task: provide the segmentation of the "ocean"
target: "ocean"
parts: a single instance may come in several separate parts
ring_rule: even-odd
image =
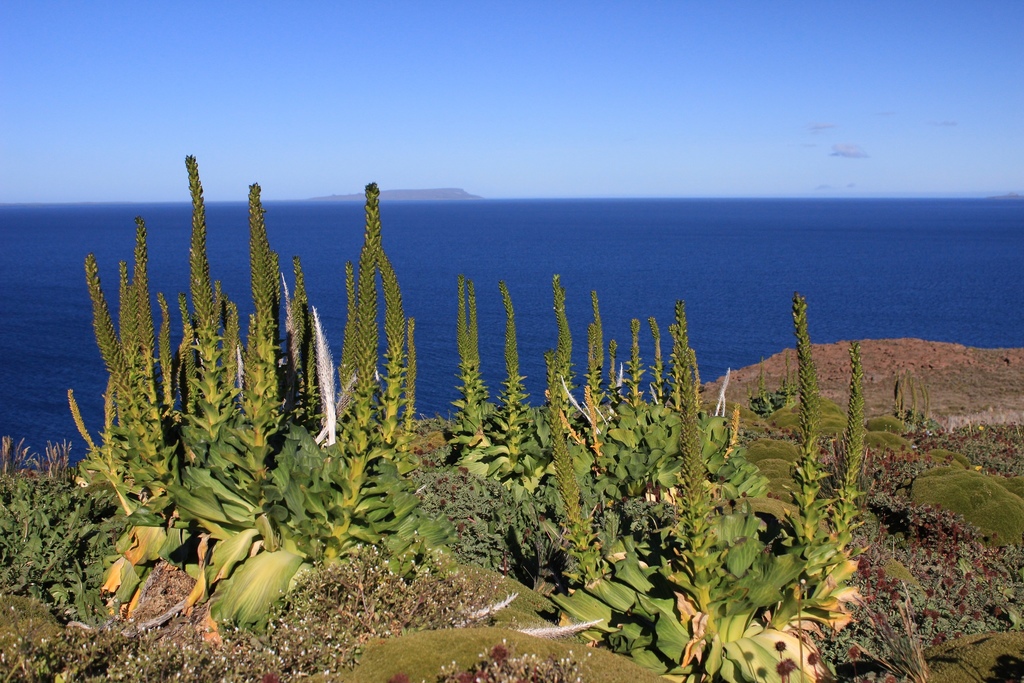
[[[630,318],[642,320],[641,351],[647,363],[654,358],[646,318],[656,316],[665,339],[676,299],[685,300],[691,340],[705,381],[793,345],[791,301],[794,290],[808,298],[811,339],[818,344],[850,339],[914,337],[991,348],[1024,346],[1024,201],[901,199],[877,200],[717,199],[589,200],[382,202],[383,241],[400,280],[407,315],[415,317],[419,373],[417,408],[423,415],[449,415],[457,395],[456,284],[460,272],[475,282],[479,311],[481,353],[485,380],[495,396],[504,377],[504,313],[497,282],[506,281],[514,303],[522,370],[533,401],[543,400],[543,354],[556,340],[551,281],[557,273],[566,289],[576,368],[586,368],[586,328],[591,319],[590,291],[598,292],[606,339],[618,339],[620,360],[628,356]],[[91,431],[101,428],[105,371],[94,339],[83,265],[87,253],[96,253],[107,298],[116,309],[118,260],[131,260],[136,216],[143,216],[148,226],[151,286],[172,301],[172,330],[181,335],[175,297],[188,289],[189,204],[0,205],[0,432],[40,452],[47,442],[71,441],[73,460],[85,451],[68,411],[66,393],[72,387]],[[291,286],[291,257],[301,256],[310,300],[321,314],[335,357],[339,358],[345,317],[344,262],[357,260],[363,232],[363,205],[345,202],[267,202],[267,231]],[[250,308],[246,204],[208,203],[208,246],[212,275],[246,314]]]

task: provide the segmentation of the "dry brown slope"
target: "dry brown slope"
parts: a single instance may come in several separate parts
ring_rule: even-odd
[[[886,414],[892,410],[895,378],[907,370],[928,389],[932,416],[941,421],[945,418],[967,416],[992,411],[992,421],[1007,421],[1005,417],[1016,417],[1018,422],[1024,414],[1024,348],[1002,349],[980,349],[957,344],[911,339],[861,340],[861,351],[865,380],[865,396],[868,415]],[[813,346],[813,353],[822,395],[845,406],[849,382],[849,341]],[[755,365],[731,372],[726,398],[746,404],[748,391],[756,391],[760,367]],[[795,349],[787,349],[764,360],[764,369],[768,390],[777,389],[785,373],[787,354],[794,373],[796,368]],[[706,385],[706,396],[709,401],[717,397],[722,378]]]

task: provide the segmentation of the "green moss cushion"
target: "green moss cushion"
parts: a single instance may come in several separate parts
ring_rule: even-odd
[[[931,672],[928,683],[967,683],[997,681],[1024,681],[1024,632],[977,634],[949,641],[927,649],[924,653]]]
[[[868,431],[865,436],[865,445],[869,448],[876,450],[904,451],[911,450],[911,443],[899,435],[884,431]]]
[[[793,407],[783,407],[771,414],[767,419],[768,423],[775,428],[795,432],[799,432],[799,417],[797,409]]]
[[[800,451],[798,446],[793,442],[771,439],[757,439],[748,445],[745,457],[750,462],[756,464],[763,460],[773,459],[796,463],[800,457]]]
[[[787,460],[769,458],[758,461],[757,466],[763,475],[769,479],[768,492],[774,497],[786,502],[792,502],[792,492],[796,487],[792,474],[794,464]]]
[[[965,469],[973,467],[973,465],[967,457],[957,452],[939,448],[928,451],[927,455],[935,460],[954,467],[959,466]]]
[[[624,657],[579,643],[541,639],[516,632],[497,628],[474,628],[418,632],[374,644],[367,649],[358,667],[345,680],[354,683],[385,683],[403,672],[411,682],[435,680],[441,668],[455,661],[463,670],[474,664],[481,654],[489,652],[495,645],[504,643],[516,655],[535,654],[540,657],[570,657],[578,663],[583,680],[589,683],[658,683],[662,679]]]
[[[830,416],[837,416],[845,419],[846,415],[845,411],[836,403],[823,397],[820,401],[821,415],[823,419]]]
[[[846,416],[842,409],[835,403],[826,399],[822,399],[820,405],[821,409],[819,425],[818,424],[820,435],[831,436],[839,436],[846,428]],[[767,419],[768,423],[775,428],[800,433],[799,418],[799,402],[795,405],[781,408],[770,415]]]
[[[819,434],[823,436],[838,437],[846,430],[847,421],[845,416],[823,415],[819,423]]]
[[[726,404],[725,413],[726,417],[731,420],[735,409],[739,407],[741,424],[748,426],[754,423],[761,423],[761,419],[759,415],[751,410],[746,406],[729,400]]]
[[[894,559],[890,559],[883,565],[883,571],[888,578],[907,583],[908,584],[920,587],[920,582],[902,563]]]
[[[517,595],[516,599],[508,606],[493,615],[496,625],[513,629],[550,626],[553,620],[557,618],[558,609],[548,598],[520,583],[496,572],[468,565],[461,565],[458,572],[467,577],[474,584],[488,588],[493,592],[495,603],[512,594]]]
[[[1018,477],[1006,478],[998,478],[997,481],[1010,492],[1024,500],[1024,476],[1016,476]]]
[[[881,416],[871,418],[866,421],[866,429],[869,431],[883,431],[895,434],[902,434],[906,431],[904,423],[894,416]]]
[[[934,505],[962,515],[967,521],[981,529],[989,542],[995,545],[1018,544],[1024,535],[1024,500],[1007,490],[998,478],[975,471],[951,467],[940,467],[925,472],[918,476],[911,487],[911,498],[915,503]]]

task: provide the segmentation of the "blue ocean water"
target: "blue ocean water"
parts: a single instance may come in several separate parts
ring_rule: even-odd
[[[577,367],[585,367],[586,327],[591,318],[590,291],[598,291],[606,339],[618,339],[621,359],[628,352],[630,318],[643,320],[642,350],[647,361],[653,357],[646,317],[656,316],[666,337],[676,299],[686,300],[691,339],[705,380],[755,362],[792,344],[790,305],[794,290],[808,297],[811,339],[823,343],[849,339],[913,337],[985,347],[1024,346],[1024,202],[976,200],[547,200],[383,203],[384,245],[399,275],[407,314],[415,317],[419,363],[418,406],[420,413],[448,415],[456,395],[456,278],[461,272],[476,283],[484,377],[495,394],[504,375],[504,314],[497,284],[507,282],[515,305],[522,369],[533,397],[543,395],[543,352],[556,342],[550,279],[557,273],[566,289]],[[86,253],[96,253],[108,299],[116,300],[118,260],[131,260],[135,215],[145,218],[149,233],[151,285],[172,301],[172,329],[181,333],[174,299],[188,288],[189,204],[126,204],[106,205],[0,206],[0,432],[41,451],[46,442],[69,439],[78,458],[85,451],[67,409],[66,390],[73,387],[89,427],[100,428],[106,374],[93,337],[83,266]],[[357,203],[271,202],[266,205],[268,233],[291,285],[290,257],[302,258],[311,303],[318,307],[337,358],[345,317],[344,262],[357,259],[363,231],[363,207]],[[211,272],[245,314],[249,307],[247,208],[243,203],[211,203],[207,207]]]

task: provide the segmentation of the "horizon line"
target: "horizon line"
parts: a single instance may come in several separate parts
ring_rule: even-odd
[[[716,194],[700,195],[602,195],[477,197],[472,199],[404,199],[384,198],[379,201],[389,203],[473,203],[483,201],[522,201],[641,200],[844,200],[881,199],[1024,199],[1024,193],[1010,191],[1002,194],[987,192],[947,192],[867,194],[854,196],[801,194],[781,195],[746,195]],[[0,206],[93,206],[175,204],[191,204],[190,200],[186,198],[178,200],[83,200],[29,201],[0,201]],[[338,200],[326,198],[308,198],[263,198],[262,203],[288,202],[297,203],[349,204],[362,203],[359,199]],[[205,199],[206,204],[246,204],[247,200],[237,200]]]

